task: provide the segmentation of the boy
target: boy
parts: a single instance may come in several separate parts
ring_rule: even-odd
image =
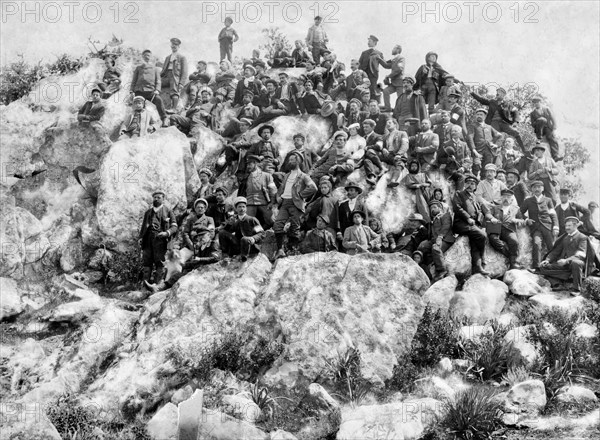
[[[239,37],[237,33],[231,26],[233,23],[233,19],[230,17],[226,17],[224,21],[225,26],[220,32],[218,38],[219,43],[220,47],[220,60],[227,59],[231,64],[232,58],[233,43],[238,41]]]

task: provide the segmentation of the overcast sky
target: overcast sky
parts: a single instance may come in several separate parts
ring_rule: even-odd
[[[314,2],[271,1],[243,2],[149,1],[137,2],[66,2],[40,2],[2,1],[1,60],[3,65],[22,53],[30,61],[51,60],[59,53],[84,54],[87,50],[86,41],[89,36],[105,42],[114,34],[131,46],[150,49],[161,59],[170,52],[169,38],[175,36],[184,41],[180,51],[187,56],[191,69],[198,59],[218,61],[219,51],[216,39],[225,15],[232,16],[241,40],[234,45],[234,55],[247,56],[264,41],[260,31],[267,26],[279,26],[289,40],[304,39],[316,11],[325,18],[331,47],[346,64],[366,48],[367,37],[372,33],[380,39],[379,47],[388,57],[394,44],[402,44],[407,74],[414,75],[429,50],[437,51],[441,65],[465,82],[498,83],[505,85],[536,83],[542,93],[550,98],[558,118],[560,135],[583,136],[586,143],[591,142],[597,157],[598,143],[600,54],[600,1],[486,2],[426,2],[388,2]],[[588,129],[577,132],[580,125],[586,125]]]

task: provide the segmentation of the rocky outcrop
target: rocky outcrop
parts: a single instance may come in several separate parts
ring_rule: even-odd
[[[459,317],[467,318],[476,323],[483,324],[487,321],[495,318],[500,314],[505,304],[508,291],[508,287],[500,281],[487,278],[479,274],[469,278],[465,283],[461,291],[457,291],[451,302],[450,311],[454,316]]]
[[[508,285],[511,293],[521,297],[531,297],[540,294],[550,293],[550,282],[543,277],[524,270],[511,269],[505,272],[503,279],[504,283]]]
[[[287,345],[283,361],[297,363],[302,374],[310,379],[314,378],[325,368],[325,360],[352,347],[360,350],[362,371],[366,378],[375,383],[381,383],[391,375],[397,356],[407,352],[423,310],[420,293],[429,287],[429,283],[423,271],[409,258],[403,255],[364,254],[355,256],[337,253],[316,253],[300,257],[278,260],[258,310],[258,320],[262,328],[279,328]],[[319,277],[311,276],[318,271]]]
[[[471,257],[469,241],[467,237],[462,236],[457,238],[454,244],[449,248],[445,254],[445,263],[450,274],[454,274],[464,277],[471,275],[472,271]],[[503,255],[497,252],[486,243],[485,258],[486,264],[485,268],[493,278],[502,276],[508,268],[508,259]]]

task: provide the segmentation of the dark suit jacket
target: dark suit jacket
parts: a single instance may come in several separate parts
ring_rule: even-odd
[[[161,77],[165,77],[167,74],[170,58],[174,56],[173,64],[172,68],[174,77],[178,82],[179,86],[187,84],[188,74],[188,70],[187,61],[184,55],[178,52],[174,54],[172,53],[166,57],[162,69],[161,73]]]
[[[443,69],[436,61],[430,68],[434,68],[433,69],[432,79],[435,84],[438,91],[443,85],[443,78],[448,72]],[[429,66],[425,64],[421,65],[415,75],[415,83],[414,88],[415,90],[420,88],[424,85],[426,81],[428,76],[425,68]]]
[[[338,223],[331,226],[338,232],[344,233],[347,228],[353,225],[352,212],[349,205],[349,200],[346,200],[338,204]],[[354,210],[359,210],[364,212],[368,216],[365,202],[363,198],[359,196],[357,199]],[[367,220],[363,223],[368,223],[368,218]]]
[[[514,196],[516,200],[519,207],[521,207],[525,199],[530,196],[529,190],[527,188],[525,183],[521,181],[519,181],[512,187],[508,189],[510,189],[514,192]]]
[[[585,207],[570,200],[567,210],[563,210],[562,206],[558,204],[555,209],[558,221],[559,231],[559,235],[565,233],[565,218],[571,216],[575,216],[581,220],[590,217],[591,214],[589,210]]]
[[[93,101],[87,101],[81,108],[78,113],[78,115],[87,115],[90,121],[99,121],[103,116],[106,110],[104,102],[100,101],[96,106],[92,108],[93,104]]]
[[[300,166],[300,170],[305,173],[308,174],[312,168],[313,164],[317,162],[319,159],[318,155],[313,151],[306,148],[302,148],[300,152],[303,158],[303,160]],[[299,151],[294,148],[289,152],[286,155],[282,165],[280,171],[287,173],[291,171],[289,167],[289,159],[292,153],[297,154],[294,152]]]
[[[369,48],[361,53],[359,60],[359,69],[365,72],[369,76],[374,77],[378,77],[379,73],[379,66],[383,61],[383,54],[378,50],[374,48]],[[374,58],[377,56],[381,57],[380,59]],[[372,84],[372,88],[376,86],[376,84]]]
[[[476,225],[482,226],[483,216],[488,212],[485,205],[480,205],[475,196],[469,197],[467,190],[456,192],[453,199],[454,217],[454,221],[453,225],[456,230],[464,229],[469,227],[468,222],[469,218],[475,220]]]
[[[449,212],[445,212],[432,219],[431,234],[431,239],[434,240],[441,236],[443,241],[449,243],[453,243],[455,240],[454,234],[452,232],[452,220],[451,216]]]
[[[254,96],[253,100],[253,104],[256,106],[258,101],[261,90],[260,84],[255,83],[255,81],[250,82],[247,87],[244,82],[244,77],[237,82],[236,89],[233,102],[234,106],[243,105],[243,94],[245,90],[249,90],[253,92]]]
[[[177,232],[177,227],[176,218],[172,210],[163,204],[156,214],[160,220],[160,232],[169,232],[169,238]],[[151,223],[153,208],[149,208],[145,213],[139,235],[142,240],[142,249],[148,244],[149,235],[149,231],[151,231],[152,224]]]
[[[564,234],[559,237],[558,238],[553,247],[545,258],[552,263],[553,263],[560,259],[577,259],[583,261],[585,261],[587,253],[587,245],[588,237],[577,230],[571,238],[568,234]]]
[[[486,124],[491,125],[492,120],[496,112],[498,112],[503,121],[509,124],[515,123],[516,114],[516,110],[509,110],[509,103],[506,102],[500,103],[495,99],[487,99],[471,91],[471,96],[480,103],[488,106],[488,112],[485,121]]]
[[[530,227],[532,231],[540,227],[544,227],[549,230],[553,230],[553,227],[558,227],[558,221],[552,200],[550,198],[543,196],[539,204],[534,196],[531,196],[524,200],[524,201],[520,208],[522,214],[528,213],[528,218],[533,220],[536,222]]]

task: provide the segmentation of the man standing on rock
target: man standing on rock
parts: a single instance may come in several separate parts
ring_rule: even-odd
[[[539,272],[543,275],[556,279],[567,280],[572,277],[573,281],[572,295],[578,296],[581,291],[581,285],[587,252],[587,237],[577,230],[580,220],[576,217],[567,217],[565,220],[565,232],[557,241],[547,256],[539,265]]]
[[[176,110],[178,106],[181,91],[186,83],[188,78],[188,67],[186,57],[179,53],[179,48],[181,44],[181,40],[177,38],[170,38],[172,53],[165,58],[162,70],[160,75],[166,87],[167,85],[171,101],[171,109]]]
[[[477,178],[473,175],[467,175],[465,178],[465,190],[456,192],[453,200],[454,216],[453,230],[457,234],[468,237],[471,251],[472,265],[472,270],[473,274],[479,273],[485,276],[490,275],[483,267],[483,262],[485,255],[486,233],[483,224],[484,218],[490,222],[494,223],[498,222],[490,213],[485,205],[480,205],[475,196],[475,191],[479,182]]]
[[[542,140],[543,135],[550,146],[552,158],[556,161],[561,161],[564,159],[560,155],[559,145],[554,133],[556,127],[556,123],[552,112],[549,107],[541,105],[541,96],[537,95],[532,98],[532,102],[534,106],[534,110],[530,114],[530,121],[538,140]]]
[[[306,200],[310,199],[317,191],[316,185],[313,181],[306,173],[301,170],[300,166],[303,160],[303,154],[297,150],[292,150],[286,158],[290,171],[284,176],[277,192],[277,202],[279,207],[279,211],[273,227],[277,245],[277,251],[276,258],[286,257],[284,249],[285,227],[286,223],[290,222],[288,233],[288,247],[294,250],[298,246],[300,235],[301,216],[304,214],[306,206]]]
[[[451,247],[455,240],[452,230],[452,218],[449,211],[444,212],[442,202],[437,200],[434,200],[429,203],[431,218],[431,239],[423,242],[418,246],[418,250],[422,252],[428,259],[430,254],[435,267],[435,276],[433,279],[434,282],[442,279],[448,274],[444,260],[444,253]]]
[[[163,204],[165,196],[164,192],[159,190],[154,192],[152,196],[153,200],[152,207],[145,212],[139,236],[139,243],[142,249],[143,255],[143,281],[149,281],[154,267],[156,271],[154,278],[155,282],[161,281],[164,273],[163,265],[169,239],[177,233],[177,225],[175,216],[170,208],[168,208]]]
[[[380,95],[377,88],[379,72],[379,66],[383,61],[383,53],[375,48],[379,40],[374,35],[370,35],[367,41],[368,49],[362,52],[359,61],[359,68],[367,74],[367,76],[370,81],[370,96],[378,102],[380,101]]]
[[[275,197],[277,193],[277,189],[274,183],[272,175],[266,172],[262,171],[259,167],[262,158],[253,154],[246,155],[246,169],[249,174],[246,180],[245,192],[245,196],[247,200],[247,212],[249,216],[258,218],[263,229],[268,230],[273,226],[272,212],[271,207],[275,202]]]
[[[306,42],[308,50],[312,53],[313,59],[315,64],[319,64],[321,56],[327,49],[328,37],[326,32],[322,24],[322,19],[319,15],[314,18],[314,25],[309,28],[308,33],[306,38]]]
[[[130,91],[131,99],[135,96],[141,96],[156,106],[160,118],[163,122],[163,126],[168,126],[168,121],[164,107],[164,104],[160,96],[161,84],[160,71],[152,62],[152,52],[147,49],[142,52],[143,63],[136,67],[133,74]]]

